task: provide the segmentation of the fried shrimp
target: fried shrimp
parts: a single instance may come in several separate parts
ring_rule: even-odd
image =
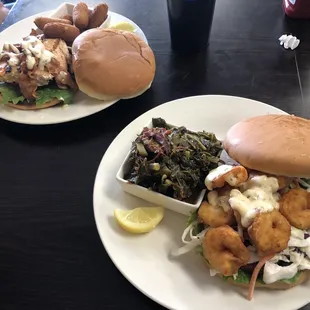
[[[216,269],[219,272],[225,276],[229,276],[233,275],[237,272],[240,267],[247,264],[250,258],[250,252],[242,242],[240,237],[237,232],[233,230],[230,226],[225,225],[223,226],[209,229],[206,233],[203,242],[203,255],[208,261],[212,268]]]
[[[228,202],[229,198],[229,190],[219,192],[215,191],[208,192],[208,201],[203,201],[198,211],[198,215],[200,219],[203,223],[212,227],[218,227],[224,225],[231,225],[235,223],[234,213],[230,206]]]
[[[261,256],[265,256],[270,254],[274,254],[280,252],[288,247],[288,243],[290,238],[291,231],[291,227],[289,223],[285,217],[277,210],[273,210],[272,212],[265,213],[261,213],[257,214],[252,224],[248,229],[248,233],[257,250],[258,254]]]
[[[248,179],[248,174],[247,170],[243,166],[239,166],[221,165],[211,171],[208,175],[205,180],[205,184],[206,186],[209,190],[213,190],[215,188],[220,188],[224,186],[225,184],[229,184],[230,186],[235,187],[244,182]]]
[[[297,228],[305,230],[310,228],[310,193],[305,190],[301,188],[294,188],[284,194],[280,200],[280,211],[283,216],[288,220],[291,225]]]

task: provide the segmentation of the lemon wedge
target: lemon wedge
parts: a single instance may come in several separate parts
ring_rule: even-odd
[[[114,216],[116,220],[121,227],[128,232],[138,234],[146,233],[152,230],[160,223],[163,218],[164,214],[164,207],[139,207],[131,210],[127,210],[117,209],[114,212]]]
[[[109,28],[111,29],[115,29],[120,30],[133,32],[135,31],[135,27],[131,24],[127,22],[121,22],[110,26]]]

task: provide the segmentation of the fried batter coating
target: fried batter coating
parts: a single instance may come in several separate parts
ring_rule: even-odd
[[[208,193],[208,201],[203,201],[198,211],[198,215],[200,219],[203,223],[212,227],[218,227],[224,225],[231,225],[235,223],[234,213],[230,206],[228,202],[229,198],[229,190],[227,191],[216,192],[218,191],[212,191]]]
[[[91,13],[90,16],[88,28],[90,29],[99,27],[107,18],[108,14],[108,5],[104,3],[103,3],[96,6],[95,7]]]
[[[310,228],[310,193],[305,190],[301,188],[294,188],[284,194],[280,200],[280,211],[283,216],[288,220],[291,225],[297,228],[305,230]]]
[[[89,17],[88,8],[87,4],[83,2],[79,2],[74,6],[73,11],[72,17],[73,19],[73,24],[82,31],[83,30],[87,28],[89,21]]]
[[[233,230],[230,226],[225,225],[217,228],[212,228],[206,232],[203,242],[203,255],[208,261],[212,268],[216,269],[219,272],[226,276],[230,276],[236,273],[240,267],[247,264],[250,258],[250,252],[243,243],[240,237],[237,232]]]
[[[59,23],[49,23],[44,26],[44,31],[43,29],[44,35],[48,38],[57,38],[62,39],[68,43],[72,43],[75,39],[80,33],[79,29],[77,27],[70,25]]]
[[[211,171],[207,177],[206,178],[205,183],[206,187],[210,190],[212,190],[215,188],[222,188],[225,184],[229,184],[230,186],[235,187],[244,182],[248,179],[248,173],[246,169],[242,166],[234,166],[222,165]]]
[[[72,24],[70,20],[58,18],[40,17],[36,17],[38,18],[35,18],[34,22],[39,29],[43,31],[44,28],[46,24],[51,23],[58,23],[67,24],[71,25]]]
[[[288,243],[290,238],[291,231],[291,227],[289,223],[285,217],[277,210],[273,210],[272,212],[265,213],[261,213],[257,214],[252,224],[248,229],[248,233],[251,240],[257,249],[258,255],[263,256],[274,254],[280,252],[288,247]]]

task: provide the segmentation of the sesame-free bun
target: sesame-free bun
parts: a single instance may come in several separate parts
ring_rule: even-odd
[[[279,115],[269,114],[250,118],[239,122],[232,126],[227,133],[223,143],[225,149],[229,156],[242,165],[248,168],[266,173],[291,177],[310,177],[310,120],[290,115]]]
[[[80,90],[89,96],[101,100],[105,100],[126,99],[138,96],[144,92],[150,87],[155,75],[155,58],[152,50],[140,37],[132,32],[109,29],[96,28],[86,31],[77,37],[72,46],[73,60],[73,69],[76,81]]]

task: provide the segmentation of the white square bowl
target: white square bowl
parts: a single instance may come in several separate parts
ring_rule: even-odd
[[[116,175],[116,178],[119,183],[124,191],[132,195],[140,198],[147,201],[159,206],[162,206],[173,211],[184,215],[189,216],[191,212],[196,211],[199,207],[203,200],[204,196],[206,192],[206,189],[201,190],[201,191],[197,196],[194,202],[192,203],[181,201],[151,190],[142,186],[130,183],[130,182],[124,179],[124,175],[128,172],[129,168],[128,165],[128,161],[131,151],[130,149],[127,155],[119,169]],[[145,127],[152,128],[152,121]],[[131,140],[134,141],[135,137]],[[140,131],[138,134],[142,133]]]
[[[68,15],[72,15],[74,4],[66,2],[63,3],[49,15],[49,17],[56,18],[60,18],[65,15],[70,14]],[[107,28],[111,25],[110,24],[111,17],[108,11],[108,16],[106,20],[101,24],[100,28]],[[92,9],[90,6],[89,9]]]

